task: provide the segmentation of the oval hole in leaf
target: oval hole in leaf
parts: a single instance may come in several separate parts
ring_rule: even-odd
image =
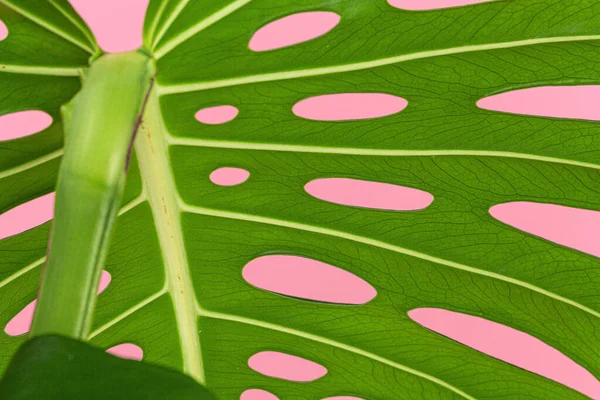
[[[414,11],[421,10],[429,10],[449,8],[483,3],[493,1],[491,0],[388,0],[388,3],[392,6],[401,9]]]
[[[288,255],[265,255],[251,261],[243,268],[242,275],[247,282],[261,289],[285,295],[303,299],[340,304],[366,304],[376,296],[377,292],[370,284],[353,274],[340,268],[318,261],[303,257]]]
[[[8,29],[4,22],[0,19],[0,41],[1,41],[7,38],[9,31],[8,33]]]
[[[299,357],[279,352],[269,351],[264,351],[253,355],[248,361],[249,367],[258,372],[266,376],[298,382],[310,382],[319,379],[327,374],[327,369],[321,365],[312,361]]]
[[[241,393],[240,400],[279,400],[278,397],[267,391],[259,389],[249,389]]]
[[[222,186],[235,186],[244,183],[249,178],[250,174],[248,171],[240,168],[225,167],[217,169],[210,174],[210,180],[215,184]]]
[[[364,400],[364,399],[352,396],[336,396],[334,397],[329,397],[321,400]]]
[[[51,193],[20,205],[0,215],[0,240],[12,236],[19,234],[49,221],[53,218],[55,193]]]
[[[488,355],[532,372],[562,384],[593,398],[600,398],[600,383],[591,373],[557,350],[538,339],[528,334],[501,324],[478,317],[442,309],[430,308],[420,308],[409,311],[409,317],[424,327]]]
[[[34,300],[25,307],[9,321],[4,330],[9,336],[19,336],[28,333],[31,327],[32,322],[37,302],[37,300]],[[108,286],[111,280],[111,275],[106,271],[102,271],[102,273],[97,293],[98,294],[102,293]]]
[[[600,257],[600,248],[597,243],[600,235],[600,212],[551,204],[527,202],[511,202],[497,205],[490,208],[489,212],[496,219],[515,228],[551,241],[595,256]]]
[[[103,270],[101,274],[99,285],[97,290],[97,294],[101,294],[109,285],[112,279],[111,275],[108,271],[104,270]]]
[[[24,111],[7,114],[0,116],[0,142],[29,136],[47,129],[52,123],[52,117],[48,114],[42,111],[36,110],[27,110],[29,111]]]
[[[333,29],[340,21],[340,16],[334,12],[318,11],[304,12],[290,15],[269,23],[258,30],[252,37],[249,43],[249,49],[257,52],[278,49],[309,41],[324,35]]]
[[[205,124],[214,125],[223,124],[228,122],[232,120],[238,115],[239,111],[236,107],[229,105],[218,106],[205,108],[200,110],[195,114],[195,118],[200,122]]]
[[[295,104],[292,110],[295,115],[299,117],[311,120],[324,121],[343,121],[369,119],[384,117],[397,113],[405,109],[408,103],[405,99],[388,94],[380,93],[342,93],[340,94],[329,94],[312,97],[302,100]]]
[[[139,346],[129,343],[124,343],[112,347],[105,351],[108,353],[124,359],[128,359],[132,360],[141,361],[143,357],[143,350]]]
[[[596,105],[600,100],[600,85],[581,85],[579,86],[547,86],[515,90],[483,98],[476,103],[478,107],[487,110],[516,114],[559,118],[589,120],[600,121],[600,111]]]
[[[320,178],[312,181],[305,185],[306,192],[318,199],[338,204],[365,208],[398,211],[420,210],[429,206],[432,202],[434,198],[430,193],[417,189],[392,184],[344,178]]]

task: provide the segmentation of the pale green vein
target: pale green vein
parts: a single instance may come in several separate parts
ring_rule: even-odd
[[[498,43],[464,46],[453,48],[420,52],[375,60],[350,64],[293,71],[280,72],[219,80],[175,85],[159,85],[158,90],[160,95],[174,94],[247,84],[291,79],[362,70],[413,60],[447,55],[527,46],[531,45],[579,41],[600,40],[600,35],[588,35],[586,36],[577,36],[544,38]]]
[[[45,262],[46,256],[44,256],[25,267],[19,270],[11,275],[0,282],[0,289],[26,273],[37,267]],[[143,193],[132,201],[123,207],[119,210],[119,215],[123,215],[141,203],[146,199]]]
[[[174,10],[172,14],[168,18],[165,22],[163,26],[156,36],[153,43],[154,47],[158,43],[159,43],[162,38],[167,31],[172,25],[175,20],[189,3],[189,0],[181,0],[181,1]],[[165,7],[168,2],[164,1],[160,8],[161,17],[164,12]],[[160,19],[158,16],[157,21]],[[156,26],[153,28],[156,29]]]
[[[60,37],[64,39],[86,51],[91,54],[93,54],[94,50],[88,47],[88,45],[58,29],[50,24],[46,21],[32,14],[13,4],[8,3],[4,0],[0,0],[0,4],[1,3],[12,9],[33,22]]]
[[[35,268],[44,263],[46,257],[44,256],[25,267],[14,273],[0,282],[0,288],[4,287],[5,286],[21,276]]]
[[[595,169],[600,169],[600,164],[584,162],[560,158],[543,156],[512,152],[476,150],[395,150],[331,147],[296,145],[226,141],[212,140],[189,138],[180,138],[172,136],[168,138],[169,144],[186,146],[252,150],[328,154],[354,155],[373,156],[392,156],[417,157],[454,156],[495,157],[521,159],[569,165]]]
[[[180,199],[182,211],[191,213],[253,222],[277,226],[321,234],[335,237],[369,245],[402,254],[425,260],[452,268],[495,279],[519,286],[575,307],[600,319],[600,313],[577,302],[531,284],[514,278],[483,270],[409,249],[372,239],[348,233],[301,223],[287,221],[271,218],[199,207],[186,204]]]
[[[437,384],[469,400],[476,400],[474,397],[444,381],[433,376],[398,363],[377,355],[346,344],[316,335],[286,327],[258,320],[206,310],[197,305],[196,310],[201,317],[230,321],[255,326],[288,334],[321,343],[353,353],[370,359],[428,380]]]
[[[81,68],[66,68],[52,67],[36,66],[16,65],[0,64],[0,72],[5,73],[10,73],[27,74],[34,75],[57,76],[61,76],[76,77],[81,75]]]
[[[207,18],[200,21],[195,25],[168,41],[154,53],[157,60],[159,59],[174,49],[179,45],[198,33],[234,12],[245,5],[251,2],[253,0],[237,0],[213,14]]]
[[[19,165],[10,169],[4,171],[0,171],[0,179],[4,179],[13,175],[24,172],[30,169],[55,159],[63,155],[63,149],[60,149],[53,152],[38,158]]]
[[[136,207],[147,200],[146,195],[144,190],[139,196],[121,208],[120,213],[119,211],[119,216],[124,214]]]
[[[168,292],[166,285],[158,292],[150,296],[149,297],[133,306],[110,321],[104,324],[98,328],[89,335],[88,340],[90,340],[102,333],[119,322],[123,320],[144,307],[157,299]]]
[[[160,21],[161,20],[167,5],[168,5],[168,1],[162,1],[160,4],[153,21],[152,20],[152,24],[148,30],[148,38],[152,40],[152,41],[150,45],[153,50],[156,43],[155,36],[156,30]]]
[[[66,18],[83,33],[83,34],[91,43],[95,43],[95,39],[93,35],[86,25],[82,21],[75,18],[72,14],[68,12],[59,4],[55,0],[51,0],[50,3]]]

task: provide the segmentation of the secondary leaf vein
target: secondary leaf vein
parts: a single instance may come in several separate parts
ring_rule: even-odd
[[[586,36],[574,36],[543,38],[499,43],[463,46],[454,48],[426,51],[369,61],[350,64],[292,71],[287,71],[210,81],[172,85],[158,85],[158,91],[160,95],[164,95],[197,91],[247,84],[291,79],[362,70],[413,60],[456,54],[527,46],[539,44],[544,44],[581,41],[600,40],[600,35],[588,35]]]

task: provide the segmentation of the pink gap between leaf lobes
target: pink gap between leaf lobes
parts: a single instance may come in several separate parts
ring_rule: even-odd
[[[148,6],[149,0],[69,0],[73,7],[81,16],[86,22],[94,34],[100,48],[109,53],[113,53],[134,50],[142,46],[142,31],[144,22],[145,12]]]

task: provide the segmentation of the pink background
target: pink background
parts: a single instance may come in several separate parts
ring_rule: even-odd
[[[592,375],[560,353],[527,334],[482,319],[442,310],[418,309],[408,313],[416,322],[486,353],[572,387],[595,399],[600,399],[600,384]],[[374,298],[374,289],[366,282],[334,267],[304,259],[299,261],[270,258],[248,264],[243,273],[248,282],[264,289],[324,301],[360,304]],[[490,211],[495,218],[536,235],[599,257],[600,249],[597,242],[600,224],[600,213],[557,206],[520,202],[495,206]],[[532,89],[488,98],[477,103],[482,108],[526,114],[599,120],[597,105],[600,98],[600,87],[585,87]],[[108,52],[126,51],[140,47],[143,19],[148,0],[69,0],[91,27],[101,47]],[[361,181],[351,182],[341,180],[333,182],[310,182],[305,189],[312,195],[323,200],[347,205],[398,210],[420,209],[428,206],[433,198],[430,194],[413,189]],[[368,114],[355,118],[370,118],[399,112],[406,105],[401,98],[391,99],[397,103],[369,100],[369,109],[360,106],[360,96],[353,95],[334,105],[327,99],[315,98],[297,104],[294,111],[298,116],[313,119],[346,119],[359,112]],[[320,14],[308,33],[304,16],[292,19],[290,24],[278,23],[263,30],[251,41],[253,50],[259,51],[301,41],[303,33],[307,38],[325,34],[339,22],[340,17]],[[250,367],[266,375],[298,381],[313,381],[327,372],[325,367],[308,361],[276,353],[259,353],[249,360]],[[54,195],[50,194],[0,216],[0,239],[16,234],[51,219]],[[474,0],[388,0],[392,6],[409,9],[423,9],[479,2]],[[242,184],[248,179],[248,170],[215,170],[210,178],[217,184],[228,186]],[[226,123],[237,115],[234,105],[223,105],[219,114],[210,115],[211,110],[201,110],[196,116],[200,123]],[[143,349],[131,344],[124,344],[108,350],[114,354],[135,359],[143,358]],[[11,322],[11,332],[26,332],[33,309],[31,305]],[[243,394],[242,400],[273,399],[268,394],[255,390]],[[14,120],[3,125],[12,127],[13,133],[26,128],[23,122]],[[99,290],[104,290],[109,285],[110,275],[105,274]],[[8,136],[0,137],[0,141],[9,139],[11,133],[4,129]]]

